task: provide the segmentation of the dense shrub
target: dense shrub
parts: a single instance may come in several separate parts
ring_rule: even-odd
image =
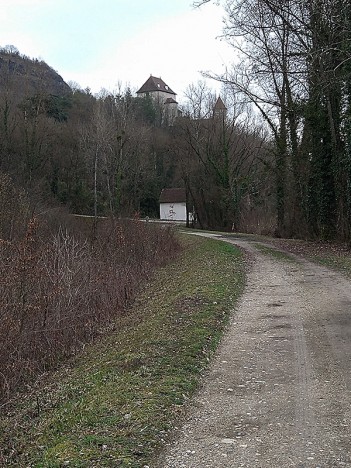
[[[31,210],[28,198],[24,190],[16,188],[16,187],[8,174],[0,172],[0,239],[4,239],[8,240],[17,238],[23,235],[30,217]]]
[[[34,218],[29,221],[25,234],[19,239],[13,240],[1,239],[0,245],[0,401],[9,398],[14,391],[40,373],[56,365],[59,360],[74,353],[100,333],[106,332],[112,327],[118,327],[118,318],[126,312],[126,307],[155,267],[166,262],[174,256],[178,247],[172,230],[137,220],[125,221],[100,221],[94,234],[94,242],[89,235],[90,229],[90,219],[83,219],[69,223],[69,227],[60,227],[53,232],[43,221]]]

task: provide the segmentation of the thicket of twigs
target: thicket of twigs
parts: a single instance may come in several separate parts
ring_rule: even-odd
[[[15,391],[45,370],[55,366],[59,361],[75,352],[100,333],[118,326],[118,317],[125,313],[126,307],[135,296],[142,282],[146,280],[155,267],[164,263],[175,255],[178,245],[171,230],[137,220],[125,221],[100,221],[93,241],[90,234],[91,226],[87,220],[81,219],[65,227],[56,220],[55,230],[40,218],[30,217],[22,234],[0,239],[0,402],[8,399]]]

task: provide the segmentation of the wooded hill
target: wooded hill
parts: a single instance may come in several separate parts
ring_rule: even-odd
[[[42,60],[34,59],[21,55],[17,49],[13,46],[10,46],[0,49],[0,85],[3,92],[10,91],[11,89],[21,96],[24,96],[42,92],[48,94],[62,96],[71,94],[71,89],[64,81],[61,76]]]
[[[222,82],[227,112],[219,115],[213,112],[216,96],[202,83],[189,86],[182,116],[171,126],[165,126],[161,109],[148,98],[135,98],[128,89],[92,96],[89,90],[74,90],[68,95],[45,93],[27,94],[20,102],[10,88],[0,96],[1,167],[29,189],[41,193],[43,197],[65,205],[76,213],[127,215],[137,212],[142,215],[157,216],[159,195],[163,187],[186,187],[189,209],[195,213],[197,225],[202,228],[235,230],[302,238],[350,240],[351,202],[351,109],[350,103],[351,45],[351,8],[347,0],[285,0],[222,0],[225,17],[224,35],[233,47],[233,57],[239,57],[241,62],[214,78]]]
[[[24,187],[36,204],[60,204],[77,214],[127,216],[138,214],[153,217],[158,217],[158,200],[162,189],[166,187],[187,187],[189,209],[195,212],[198,225],[204,228],[231,229],[233,224],[240,229],[265,229],[268,233],[275,227],[267,198],[269,183],[262,184],[262,172],[258,177],[258,170],[265,170],[261,160],[266,159],[267,145],[261,132],[243,120],[238,124],[235,116],[223,115],[215,117],[213,111],[216,97],[202,84],[189,87],[188,103],[183,115],[170,127],[165,121],[162,107],[156,106],[150,98],[134,97],[128,88],[115,93],[102,92],[94,97],[89,90],[70,89],[54,71],[44,63],[21,56],[18,52],[3,50],[1,54],[0,131],[0,152],[1,170],[10,174],[17,185]],[[262,206],[261,212],[261,222],[255,209]]]

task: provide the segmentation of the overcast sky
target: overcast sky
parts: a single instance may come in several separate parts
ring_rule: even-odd
[[[65,81],[77,81],[82,88],[90,87],[93,92],[98,92],[102,87],[112,91],[116,89],[119,81],[124,86],[129,84],[134,91],[141,86],[151,74],[160,77],[177,93],[180,100],[188,85],[202,79],[200,71],[222,72],[224,64],[229,65],[233,58],[231,48],[222,40],[217,37],[221,35],[223,10],[214,4],[208,4],[198,9],[193,9],[191,0],[0,0],[0,45],[4,46],[10,44],[16,46],[22,54],[43,59],[59,73]],[[218,90],[218,85],[212,81],[210,86]]]

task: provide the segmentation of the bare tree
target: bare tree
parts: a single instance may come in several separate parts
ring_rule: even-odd
[[[194,94],[189,94],[189,109],[194,105],[193,111],[189,115],[199,115],[199,109],[203,109],[202,119],[186,118],[181,121],[178,148],[182,168],[183,178],[190,199],[196,210],[198,220],[201,227],[220,227],[226,229],[239,229],[243,205],[257,190],[257,180],[256,175],[258,168],[262,166],[260,158],[265,159],[264,142],[263,135],[251,129],[248,115],[243,116],[233,112],[229,113],[224,109],[218,113],[208,106],[208,97],[213,95],[202,85],[197,88],[193,87],[189,89]]]
[[[274,172],[276,183],[277,231],[279,235],[304,235],[333,236],[343,230],[343,236],[349,236],[350,213],[349,154],[345,140],[347,124],[343,110],[349,105],[350,51],[350,5],[344,0],[282,0],[224,0],[223,4],[225,13],[224,35],[241,58],[240,64],[234,68],[229,68],[225,74],[212,76],[231,87],[242,97],[242,101],[252,104],[263,118],[274,139],[276,162]],[[206,0],[194,3],[199,6],[210,1]],[[344,172],[346,162],[347,176]],[[339,223],[340,230],[335,229]]]

